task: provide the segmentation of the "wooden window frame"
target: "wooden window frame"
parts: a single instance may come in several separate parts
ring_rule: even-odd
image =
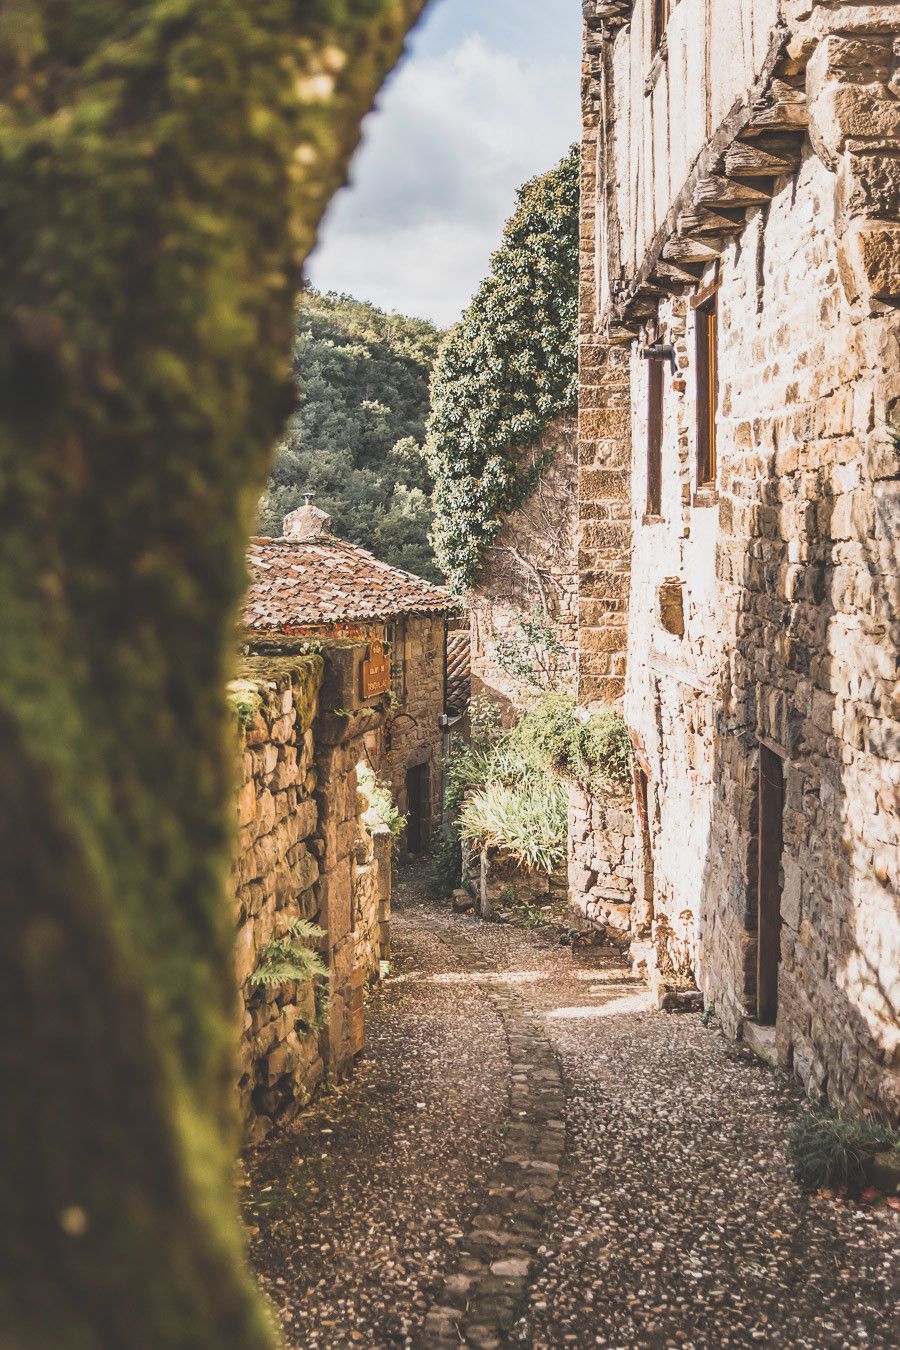
[[[776,1025],[778,1009],[778,984],[780,963],[781,899],[781,877],[784,843],[783,831],[785,787],[785,760],[783,754],[772,747],[772,743],[760,739],[758,747],[757,908],[756,1021],[761,1025]]]
[[[696,418],[696,486],[693,505],[700,506],[714,505],[717,499],[717,433],[718,377],[719,279],[717,270],[712,279],[698,290],[692,301],[695,320]]]
[[[646,504],[644,523],[654,523],[662,519],[662,469],[664,378],[664,361],[657,358],[650,358],[648,362],[646,471]]]

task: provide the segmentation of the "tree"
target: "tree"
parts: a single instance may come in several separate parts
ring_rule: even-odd
[[[234,1150],[232,917],[226,889],[233,773],[223,698],[250,519],[291,394],[286,376],[295,280],[328,199],[342,179],[359,124],[423,0],[69,0],[13,0],[0,17],[0,513],[0,613],[0,903],[5,917],[0,966],[5,1008],[0,1146],[5,1170],[0,1228],[0,1344],[7,1350],[263,1348],[274,1341],[268,1317],[246,1272],[231,1182]]]
[[[429,322],[386,313],[349,297],[306,290],[301,294],[297,308],[293,363],[299,406],[289,421],[261,504],[260,527],[265,534],[279,535],[285,514],[302,504],[304,491],[314,492],[317,505],[331,514],[335,533],[369,549],[388,562],[436,581],[441,580],[429,541],[432,519],[430,505],[431,481],[422,451],[429,400],[429,378],[441,335]]]
[[[517,209],[505,227],[501,246],[491,259],[491,268],[458,325],[448,333],[439,353],[432,380],[432,409],[428,430],[427,457],[435,482],[435,546],[437,561],[458,593],[475,584],[484,550],[501,528],[504,518],[524,502],[538,482],[545,461],[529,454],[554,416],[574,410],[577,398],[577,337],[580,151],[574,145],[559,165],[520,188]]]

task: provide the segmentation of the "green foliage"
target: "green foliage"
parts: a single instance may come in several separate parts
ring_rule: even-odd
[[[429,398],[428,382],[442,334],[426,321],[390,314],[348,297],[305,290],[298,299],[292,364],[300,405],[288,423],[261,506],[260,527],[265,534],[280,535],[284,515],[303,503],[303,492],[314,492],[316,505],[330,513],[337,534],[367,548],[386,561],[434,581],[441,581],[429,539],[432,523],[430,474],[422,452]]]
[[[627,729],[619,713],[607,712],[580,719],[571,694],[547,693],[525,711],[516,727],[503,731],[496,706],[485,700],[472,700],[470,743],[454,745],[448,760],[448,807],[458,814],[457,828],[462,836],[483,846],[501,847],[525,864],[552,871],[565,857],[568,822],[568,783],[575,782],[597,791],[620,791],[630,785],[632,754]]]
[[[504,849],[524,864],[552,871],[564,858],[567,833],[568,795],[563,785],[547,773],[545,766],[525,757],[513,731],[503,731],[498,709],[489,699],[474,699],[470,709],[470,743],[454,744],[448,762],[448,806],[456,815],[457,833],[482,847],[496,846]]]
[[[545,695],[526,711],[509,737],[521,757],[537,770],[549,771],[562,779],[598,790],[625,790],[631,783],[632,751],[627,727],[620,713],[610,711],[594,714],[583,720],[578,715],[575,697],[569,694],[551,692]]]
[[[452,824],[449,828],[437,830],[432,842],[431,859],[427,890],[430,899],[443,899],[461,884],[462,876],[462,859],[460,838],[458,828]]]
[[[227,694],[227,700],[237,721],[239,731],[243,733],[254,723],[263,703],[261,696],[257,689],[236,687],[229,690]]]
[[[900,1135],[880,1122],[860,1117],[845,1116],[831,1110],[801,1112],[789,1130],[789,1148],[793,1163],[795,1179],[805,1188],[812,1190],[827,1186],[857,1190],[866,1184],[869,1167],[876,1153],[893,1149],[900,1151]]]
[[[491,270],[460,321],[441,346],[432,381],[432,406],[426,451],[435,483],[434,551],[452,589],[460,593],[475,582],[485,546],[494,538],[506,516],[526,499],[539,479],[545,460],[532,452],[552,418],[575,407],[577,392],[577,314],[579,215],[579,150],[575,146],[556,168],[526,184],[518,193],[518,208],[505,227],[502,245],[492,258]]]
[[[461,835],[481,846],[501,848],[526,866],[551,872],[564,861],[568,826],[568,794],[562,784],[544,775],[527,775],[508,782],[498,776],[468,795],[460,813]]]
[[[402,832],[406,824],[406,817],[399,812],[393,799],[390,786],[377,778],[369,763],[363,762],[357,767],[357,780],[359,790],[368,802],[368,808],[363,817],[364,822],[369,828],[386,827],[390,832],[392,839],[396,839]]]
[[[271,987],[286,982],[304,983],[317,976],[328,978],[328,969],[318,952],[305,944],[325,938],[326,932],[309,920],[295,919],[288,924],[284,935],[269,942],[261,949],[259,963],[248,979],[248,983],[255,986]]]
[[[0,511],[0,608],[5,624],[0,653],[0,898],[4,916],[0,985],[12,991],[0,1056],[3,1084],[29,1084],[19,1110],[0,1112],[0,1148],[6,1171],[0,1227],[0,1338],[12,1346],[263,1349],[277,1342],[272,1317],[249,1274],[233,1194],[235,1152],[233,914],[223,900],[232,852],[234,743],[222,690],[233,668],[234,615],[245,583],[246,534],[286,412],[294,280],[358,138],[359,126],[421,0],[270,0],[263,6],[232,0],[16,0],[0,12]],[[85,1239],[66,1239],[53,1216],[74,1200],[90,1219]]]
[[[553,624],[541,609],[535,608],[528,614],[519,615],[514,628],[496,643],[497,662],[505,672],[532,689],[551,690],[560,688],[566,667],[565,649]]]

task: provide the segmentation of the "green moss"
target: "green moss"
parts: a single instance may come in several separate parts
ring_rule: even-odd
[[[233,1104],[235,1017],[227,872],[231,843],[233,744],[224,696],[248,529],[291,394],[288,372],[294,287],[326,202],[343,176],[362,116],[420,6],[419,0],[275,0],[258,7],[227,0],[19,0],[0,25],[0,500],[0,607],[10,639],[0,645],[0,902],[5,910],[0,979],[9,996],[0,1072],[18,1107],[2,1116],[0,1143],[8,1178],[0,1227],[0,1323],[10,1344],[73,1350],[265,1347],[275,1343],[271,1320],[246,1272],[231,1178],[238,1133]],[[74,1206],[84,1212],[85,1236],[67,1235],[58,1218]]]

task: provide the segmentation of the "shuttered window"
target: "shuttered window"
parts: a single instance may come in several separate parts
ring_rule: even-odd
[[[648,516],[657,517],[662,514],[662,461],[664,365],[660,359],[649,359],[648,364],[647,460],[647,485],[646,512]]]
[[[718,325],[717,290],[695,309],[696,341],[697,445],[697,489],[714,488],[716,481],[716,413],[718,393],[717,332]]]

